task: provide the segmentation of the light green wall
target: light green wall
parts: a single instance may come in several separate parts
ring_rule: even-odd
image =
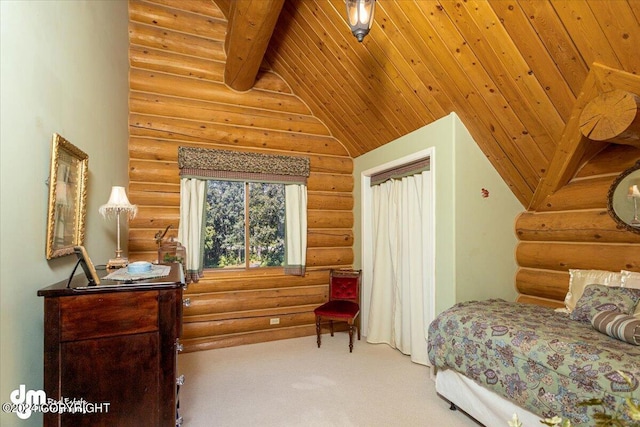
[[[49,188],[45,184],[49,174],[52,133],[59,133],[89,155],[89,176],[86,239],[85,244],[94,263],[102,264],[115,253],[115,224],[102,220],[97,208],[107,201],[111,185],[127,185],[128,181],[128,36],[128,10],[126,1],[101,0],[75,1],[3,1],[0,6],[0,247],[0,402],[9,402],[9,393],[23,383],[27,389],[43,389],[43,299],[36,295],[38,289],[68,277],[74,265],[73,255],[49,261],[45,259],[46,221]],[[42,425],[41,415],[33,415],[24,421],[11,414],[1,413],[1,426]]]
[[[475,143],[457,116],[454,113],[359,157],[354,160],[354,267],[362,269],[361,244],[361,172],[431,147],[435,148],[436,261],[436,313],[441,311],[460,301],[498,297],[510,300],[515,299],[514,276],[517,268],[514,255],[516,242],[513,226],[516,216],[523,208]],[[481,197],[481,188],[488,188],[491,197],[485,199]]]
[[[506,300],[514,300],[517,295],[515,287],[515,274],[517,270],[515,251],[517,240],[514,227],[516,216],[523,211],[523,207],[480,149],[460,120],[456,118],[454,122],[454,138],[455,224],[456,302],[489,298],[502,298]],[[488,198],[482,198],[482,188],[489,190]]]

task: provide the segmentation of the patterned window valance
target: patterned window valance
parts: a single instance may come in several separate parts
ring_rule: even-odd
[[[178,147],[178,163],[180,170],[180,175],[206,179],[249,180],[272,182],[280,182],[306,184],[306,180],[309,175],[309,158],[234,151],[191,147]]]

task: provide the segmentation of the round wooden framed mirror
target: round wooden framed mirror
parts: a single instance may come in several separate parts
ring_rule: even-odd
[[[608,193],[608,212],[620,227],[632,232],[640,234],[640,160],[635,165],[622,172],[614,181],[611,186]]]

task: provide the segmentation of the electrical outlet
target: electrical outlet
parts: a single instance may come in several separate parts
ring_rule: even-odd
[[[271,318],[270,321],[270,325],[278,325],[280,322],[280,318]]]

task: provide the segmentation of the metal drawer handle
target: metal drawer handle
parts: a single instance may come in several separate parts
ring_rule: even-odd
[[[176,384],[180,386],[184,385],[185,380],[185,376],[184,375],[180,375],[180,376],[176,378]]]
[[[185,349],[184,348],[183,344],[178,341],[180,340],[176,340],[176,350],[177,352],[181,352]]]
[[[189,307],[191,304],[190,298],[186,298],[184,299],[183,300],[183,304],[185,307]]]

